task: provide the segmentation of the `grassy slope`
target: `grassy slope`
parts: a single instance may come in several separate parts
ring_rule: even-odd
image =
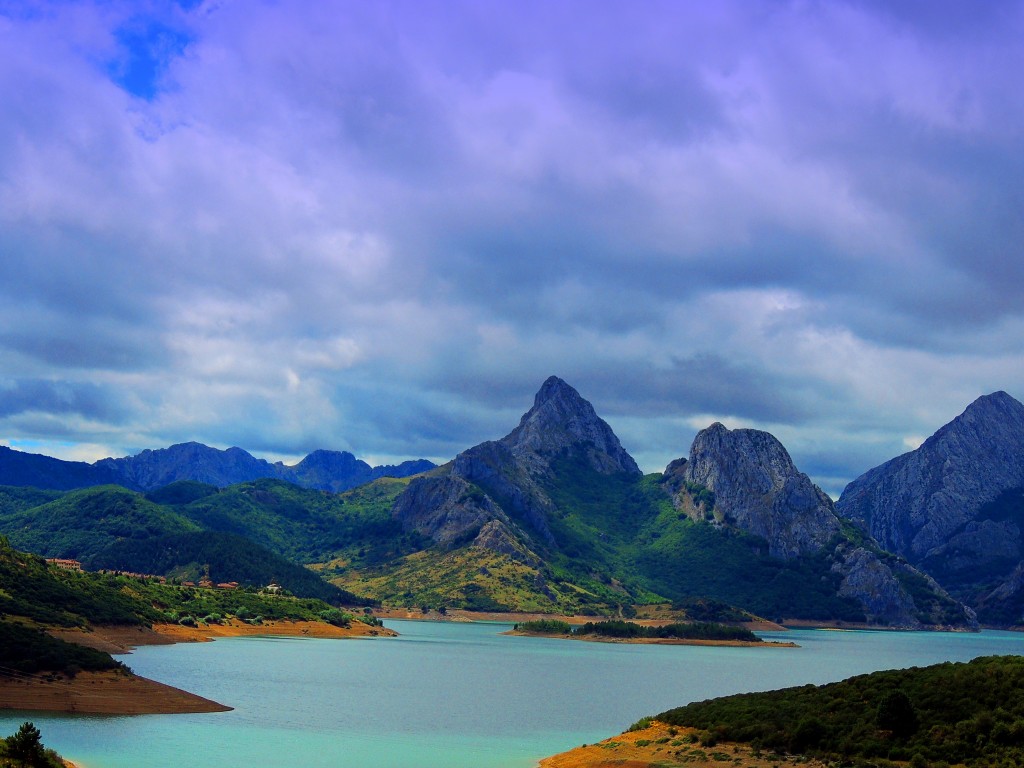
[[[1024,657],[1009,656],[980,658],[968,663],[946,663],[924,668],[878,672],[823,686],[805,686],[764,693],[745,694],[692,704],[660,714],[656,718],[670,724],[700,728],[709,732],[709,739],[752,743],[764,749],[850,759],[888,758],[926,764],[965,762],[972,766],[1024,765]]]

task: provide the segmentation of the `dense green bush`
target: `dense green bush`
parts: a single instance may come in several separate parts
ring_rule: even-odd
[[[98,671],[124,669],[124,665],[112,659],[110,655],[96,650],[54,638],[37,629],[8,621],[0,621],[0,667],[22,673],[33,674],[47,672],[64,674],[72,676],[79,671]]]
[[[974,768],[1024,764],[1024,656],[983,657],[968,663],[945,663],[928,667],[872,673],[825,686],[805,686],[778,691],[737,695],[688,705],[659,714],[656,718],[673,725],[693,727],[715,733],[722,740],[750,743],[759,748],[853,760],[882,758],[914,761],[918,764],[964,763]]]

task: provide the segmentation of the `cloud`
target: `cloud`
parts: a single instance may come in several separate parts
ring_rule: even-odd
[[[37,4],[24,11],[0,10],[0,301],[0,365],[16,385],[3,418],[6,440],[43,439],[129,451],[192,439],[291,457],[322,446],[376,456],[441,458],[511,430],[545,376],[556,372],[589,397],[648,470],[686,453],[699,417],[769,428],[828,490],[904,449],[904,436],[929,434],[980,394],[1001,388],[1021,396],[1024,162],[1018,150],[1024,125],[1022,5],[999,1],[965,15],[960,4],[726,2],[713,4],[348,2],[270,3]]]

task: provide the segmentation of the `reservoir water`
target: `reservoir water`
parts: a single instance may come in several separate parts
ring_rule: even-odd
[[[359,766],[363,768],[530,768],[543,756],[615,735],[641,717],[689,702],[733,693],[839,680],[862,672],[1024,652],[1024,635],[1009,632],[949,633],[796,630],[762,637],[797,642],[801,648],[721,648],[697,646],[620,645],[501,635],[510,625],[388,621],[402,635],[394,639],[320,640],[301,638],[232,638],[208,643],[145,647],[122,659],[140,674],[234,706],[232,713],[109,717],[4,712],[0,717],[0,736],[12,733],[28,718],[42,730],[44,743],[87,768],[218,768],[236,765],[258,768]]]

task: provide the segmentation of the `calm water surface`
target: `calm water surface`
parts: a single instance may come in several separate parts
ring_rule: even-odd
[[[868,671],[968,660],[982,655],[1024,653],[1024,635],[1003,632],[949,633],[846,632],[799,630],[763,637],[799,642],[799,649],[718,648],[693,646],[616,645],[500,635],[509,625],[406,622],[387,622],[402,635],[392,639],[322,640],[299,638],[232,638],[209,643],[140,648],[125,660],[136,672],[235,707],[231,713],[110,717],[7,713],[0,717],[0,735],[11,733],[28,717],[41,728],[45,743],[88,768],[209,768],[242,765],[252,768],[351,766],[376,768],[530,768],[540,757],[619,733],[640,717],[696,700],[740,692],[833,681]]]

